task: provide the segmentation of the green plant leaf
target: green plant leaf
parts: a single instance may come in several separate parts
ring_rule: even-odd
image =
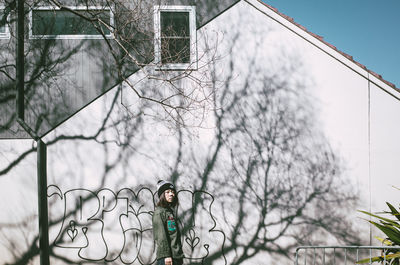
[[[366,211],[359,210],[359,212],[366,214],[379,219],[387,222],[388,223],[392,224],[392,225],[397,227],[400,228],[400,226],[396,221],[386,218],[370,213]]]
[[[386,203],[390,209],[392,213],[392,215],[394,215],[400,222],[400,214],[396,209],[395,207],[390,204],[391,203],[386,202]]]
[[[365,211],[358,211],[364,214],[368,215],[377,219],[377,221],[365,220],[372,224],[384,233],[388,238],[374,237],[377,239],[384,245],[391,246],[400,246],[400,208],[396,209],[393,205],[386,201],[387,206],[389,207],[390,211],[386,211],[377,213],[372,213]],[[394,265],[400,265],[400,253],[399,248],[383,249],[380,256],[367,258],[357,261],[356,264],[368,263],[377,262]],[[393,216],[395,218],[392,220],[379,215],[383,215],[385,216],[390,215],[389,217]],[[396,189],[400,189],[395,187]]]
[[[384,261],[385,260],[384,256],[378,256],[376,257],[368,258],[357,261],[356,264],[369,263],[371,260],[371,262],[375,262]],[[386,259],[387,261],[392,259],[399,258],[400,256],[400,252],[397,252],[397,253],[386,255]]]
[[[387,239],[382,238],[377,236],[374,237],[381,242],[381,243],[386,245],[391,246],[393,245],[393,242]]]
[[[370,223],[374,225],[389,237],[389,239],[393,241],[395,244],[400,245],[400,235],[399,231],[391,227],[382,225],[372,221],[369,221]]]
[[[399,228],[400,230],[400,224],[395,223],[391,222],[390,223],[385,221],[380,220],[380,223],[386,226],[393,227],[391,228],[398,230],[395,228]]]
[[[370,261],[373,262],[381,261],[384,259],[379,256],[376,257],[368,258],[357,261],[356,264],[370,263]]]
[[[400,256],[400,252],[395,252],[397,253],[387,255],[386,258],[386,260],[390,260],[395,258],[399,258]]]

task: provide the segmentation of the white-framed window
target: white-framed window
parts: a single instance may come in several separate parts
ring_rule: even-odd
[[[9,19],[9,15],[8,14],[5,18],[5,8],[4,6],[0,6],[0,39],[6,39],[10,38],[9,26],[8,23]]]
[[[103,38],[102,31],[106,38],[113,38],[112,28],[114,24],[114,19],[112,10],[108,7],[92,6],[69,6],[68,8],[79,14],[76,14],[68,10],[61,9],[56,7],[47,6],[45,7],[38,7],[29,11],[29,39],[99,39]],[[94,20],[90,21],[78,15],[80,14]],[[95,20],[99,17],[104,23]]]
[[[195,6],[154,6],[154,12],[155,50],[155,63],[158,65],[160,69],[173,69],[178,70],[193,69],[197,69],[197,51],[196,28]]]

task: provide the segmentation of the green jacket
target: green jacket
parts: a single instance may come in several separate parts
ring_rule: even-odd
[[[182,250],[181,237],[180,232],[171,208],[156,207],[152,218],[153,228],[153,233],[157,248],[156,257],[157,255],[157,260],[163,258],[167,257],[171,257],[175,259],[181,259],[185,257]]]

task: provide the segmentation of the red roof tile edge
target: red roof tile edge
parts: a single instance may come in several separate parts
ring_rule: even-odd
[[[269,5],[261,0],[257,0],[261,3],[282,17],[301,29],[319,40],[323,43],[341,54],[351,61],[371,74],[389,86],[397,90],[398,91],[400,91],[400,88],[397,88],[396,85],[382,78],[382,76],[376,73],[369,69],[364,65],[354,60],[352,56],[343,52],[338,49],[333,45],[325,41],[322,36],[320,36],[312,32],[311,32],[305,27],[295,22],[293,18],[286,15],[280,12],[279,11],[278,9],[274,7]]]

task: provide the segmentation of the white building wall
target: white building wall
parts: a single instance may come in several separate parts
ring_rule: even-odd
[[[0,140],[0,162],[1,170],[8,170],[5,168],[21,155],[27,153],[22,161],[13,167],[5,174],[0,177],[0,223],[1,227],[0,232],[2,235],[0,239],[0,261],[4,264],[7,262],[12,262],[14,256],[24,252],[28,248],[28,244],[37,237],[39,232],[37,220],[38,208],[37,192],[36,163],[37,157],[35,151],[31,150],[34,146],[33,140],[24,140],[19,139],[15,140]],[[18,248],[14,247],[7,247],[13,241],[20,242]]]
[[[359,196],[360,200],[347,210],[348,222],[362,230],[364,242],[369,243],[369,228],[364,220],[359,219],[358,209],[377,211],[383,209],[385,200],[396,203],[396,191],[390,185],[398,186],[399,149],[397,138],[399,132],[397,116],[400,106],[398,100],[373,83],[369,83],[364,70],[350,68],[354,63],[343,64],[343,57],[255,1],[241,1],[197,31],[200,68],[191,75],[202,80],[201,87],[207,89],[218,88],[215,114],[213,104],[205,105],[207,112],[195,111],[185,117],[191,126],[179,131],[167,116],[160,120],[163,109],[140,102],[131,88],[125,86],[119,95],[115,88],[73,116],[44,139],[48,145],[48,184],[52,185],[49,192],[50,220],[62,219],[66,205],[65,191],[72,197],[91,192],[100,199],[85,206],[75,217],[83,221],[62,236],[64,240],[72,239],[77,228],[76,241],[67,248],[56,248],[56,252],[76,260],[80,256],[111,260],[117,258],[137,264],[139,260],[131,261],[142,250],[142,264],[154,259],[150,222],[153,204],[151,194],[155,192],[155,184],[158,179],[170,177],[173,171],[179,173],[177,184],[181,192],[181,212],[190,211],[194,192],[200,189],[205,206],[195,217],[197,226],[191,231],[186,231],[185,238],[196,235],[200,242],[192,250],[185,244],[185,253],[199,258],[216,253],[224,253],[212,264],[231,264],[244,253],[247,242],[257,223],[258,209],[251,195],[262,193],[266,186],[256,178],[245,181],[240,167],[233,171],[232,164],[245,163],[241,159],[253,153],[251,137],[269,130],[272,123],[263,123],[251,116],[256,104],[266,102],[259,94],[264,85],[281,88],[285,93],[266,108],[264,120],[271,122],[280,109],[294,114],[293,123],[303,121],[304,128],[298,128],[304,134],[298,144],[314,158],[321,159],[320,153],[330,149],[335,155],[340,173],[333,173],[333,183],[342,185],[343,190]],[[94,213],[112,233],[104,235],[106,243],[93,237],[83,238],[84,221],[89,217],[85,211],[100,210]],[[139,91],[162,90],[169,84],[146,77],[159,73],[153,69],[144,69],[129,79]],[[218,147],[218,133],[220,128],[229,129],[242,124],[240,114],[247,114],[248,129],[251,133],[233,134],[226,138],[209,175],[204,174]],[[294,176],[285,176],[277,165],[271,178],[275,178],[274,185],[285,187],[287,179],[301,185],[310,180],[303,174],[303,164],[298,166],[301,173]],[[135,228],[142,225],[142,248],[130,248],[131,252],[126,252],[122,242],[124,238],[134,241],[134,234],[127,233],[128,227]],[[2,148],[3,156],[9,159],[27,148],[26,143],[1,140],[2,147],[10,145],[18,149]],[[58,223],[50,229],[50,242],[58,241],[62,227],[66,229],[73,217],[69,216],[64,223]],[[234,111],[219,126],[216,114],[222,115],[220,109],[228,108],[237,95],[242,95],[232,107]],[[262,251],[242,264],[262,264],[266,259],[267,251]],[[333,237],[319,238],[319,234],[309,237],[304,230],[306,239],[317,244],[336,241]],[[241,189],[247,182],[255,190],[247,190],[248,197],[242,205],[238,203]],[[199,84],[190,79],[185,79],[178,84],[189,89]],[[6,182],[21,174],[16,168],[0,181]],[[134,210],[128,214],[125,210],[126,202],[121,199],[129,196]],[[293,243],[293,238],[286,236],[275,242],[283,246]],[[27,171],[31,175],[36,173],[35,162],[28,159]],[[286,214],[282,211],[272,213],[264,222],[274,222],[280,214]],[[323,211],[312,207],[305,210],[312,216],[319,216]],[[268,229],[271,236],[281,230],[281,223]],[[113,203],[108,209],[101,205],[103,195]],[[249,213],[241,220],[238,214],[241,205]],[[234,234],[243,245],[229,246]],[[273,257],[267,264],[283,264],[282,260]],[[307,193],[306,188],[296,193],[295,201]],[[87,241],[99,251],[87,252]],[[30,208],[36,210],[36,201],[29,198]],[[107,116],[106,128],[96,134]],[[102,230],[96,226],[91,232],[94,236]],[[331,205],[316,201],[314,207]],[[1,218],[13,211],[6,207]],[[191,219],[185,216],[182,221],[183,227]],[[127,214],[121,222],[117,220],[122,212]],[[122,251],[120,255],[112,255],[110,250]],[[287,153],[280,162],[292,159]],[[35,191],[35,186],[23,188],[30,192]],[[343,209],[338,207],[329,210],[336,213]],[[145,115],[137,115],[143,106]],[[104,255],[105,243],[110,251]],[[107,217],[99,217],[102,209]],[[196,242],[196,236],[187,241]],[[61,141],[52,142],[62,135]],[[210,244],[207,250],[204,244]],[[225,96],[225,101],[218,101]]]
[[[366,72],[360,68],[355,71],[331,55],[336,53],[337,58],[343,57],[314,38],[303,31],[277,15],[268,8],[256,4],[256,1],[250,1],[256,8],[244,0],[233,8],[218,18],[208,27],[225,31],[224,37],[227,43],[235,43],[235,51],[228,54],[235,59],[235,63],[244,69],[238,70],[240,76],[245,75],[247,70],[263,69],[263,73],[272,73],[277,75],[276,79],[285,79],[289,85],[296,83],[306,87],[307,96],[311,101],[315,116],[310,118],[315,119],[318,129],[322,131],[334,152],[340,157],[343,167],[346,184],[351,186],[355,194],[359,194],[361,198],[359,208],[353,210],[355,215],[357,209],[369,209],[369,127],[368,104],[369,106],[368,81],[358,72]],[[361,226],[369,226],[356,218],[352,219]],[[375,157],[378,161],[383,158]],[[235,36],[239,30],[239,37]],[[309,40],[310,36],[316,40]],[[320,46],[315,46],[314,41]],[[253,62],[252,58],[256,58]]]
[[[389,210],[386,204],[387,201],[393,205],[398,205],[398,196],[400,191],[392,186],[399,188],[400,180],[399,176],[400,164],[400,144],[398,137],[400,132],[399,123],[400,119],[397,114],[400,109],[399,99],[387,93],[375,85],[371,83],[371,100],[370,104],[371,116],[370,122],[371,132],[370,149],[371,147],[371,187],[372,211],[376,212],[380,212],[384,210]]]
[[[349,178],[349,184],[354,185],[354,191],[360,195],[360,204],[356,210],[363,209],[378,212],[386,208],[386,201],[396,203],[397,190],[391,186],[399,187],[398,169],[399,149],[397,145],[398,123],[399,93],[368,74],[350,61],[343,63],[343,56],[283,19],[279,19],[277,15],[267,8],[263,8],[254,1],[249,1],[260,9],[247,8],[247,3],[243,1],[240,8],[233,10],[229,17],[240,17],[246,25],[247,29],[255,27],[263,32],[257,32],[257,35],[270,36],[267,41],[262,42],[260,46],[267,50],[274,46],[270,43],[277,43],[284,52],[298,51],[293,55],[303,63],[305,79],[309,78],[310,97],[314,98],[315,107],[318,124],[329,141],[334,151],[342,157],[346,173]],[[265,51],[264,54],[269,54],[267,59],[278,61],[279,53]],[[363,221],[357,218],[353,221],[362,225]],[[229,24],[227,20],[219,22],[223,25]],[[247,45],[244,40],[243,49]],[[366,77],[371,77],[370,83]],[[372,241],[371,245],[379,243]],[[268,29],[273,29],[271,34]],[[271,53],[275,54],[271,59]]]

